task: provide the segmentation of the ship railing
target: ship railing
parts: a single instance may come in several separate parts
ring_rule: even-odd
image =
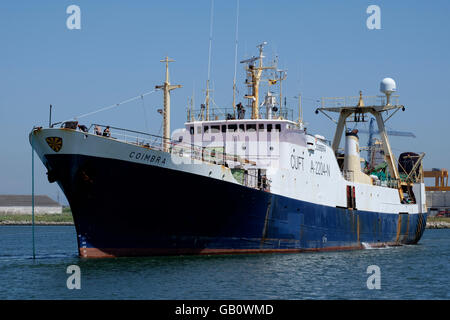
[[[209,121],[222,120],[249,119],[251,119],[252,114],[251,112],[251,108],[247,107],[244,107],[245,112],[239,113],[237,109],[229,108],[224,108],[216,107],[211,109],[209,117]],[[186,108],[187,120],[188,122],[195,121],[206,121],[206,112],[204,108],[198,109],[194,109]],[[280,111],[270,113],[271,119],[285,119],[289,120],[294,121],[293,113],[294,115],[293,109],[285,107]],[[266,111],[265,107],[261,107],[259,114],[259,119],[268,119],[268,115]]]
[[[400,180],[396,179],[387,179],[385,180],[381,180],[380,182],[380,186],[385,187],[397,189],[399,188],[399,184]]]
[[[321,97],[321,108],[335,108],[353,106],[357,106],[361,96],[350,96],[346,97]],[[364,103],[364,105],[369,106],[384,106],[386,103],[386,95],[380,96],[362,96]],[[399,105],[399,95],[390,95],[390,103],[393,105]]]
[[[243,184],[248,187],[265,191],[269,191],[270,189],[270,181],[265,175],[261,175],[258,171],[260,169],[249,169],[245,171]]]
[[[233,166],[255,165],[255,162],[241,156],[233,154],[225,153],[222,148],[207,147],[170,139],[148,133],[99,124],[93,124],[88,128],[87,132],[94,134],[103,136],[123,142],[158,151],[164,151],[164,147],[167,146],[169,153],[182,157],[187,157],[193,160],[215,164]],[[109,129],[109,134],[104,135],[104,130],[108,127]]]
[[[396,179],[385,179],[381,180],[372,178],[373,184],[374,185],[384,187],[392,188],[394,189],[398,189],[400,180]],[[354,171],[350,170],[343,170],[342,173],[342,177],[343,175],[344,179],[351,182],[354,181]]]
[[[92,125],[88,128],[88,132],[94,134],[114,139],[122,142],[129,143],[157,150],[162,150],[164,138],[160,136],[155,135],[138,131],[126,129],[110,126],[99,124],[90,124]],[[109,133],[105,133],[105,128],[109,128]],[[168,139],[169,144],[171,139]]]

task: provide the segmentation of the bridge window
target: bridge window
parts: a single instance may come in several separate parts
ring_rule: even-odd
[[[231,125],[228,125],[228,131],[231,132],[236,132],[237,130],[237,125],[235,124]]]
[[[241,132],[245,132],[245,125],[244,124],[240,124],[239,127],[239,131]]]
[[[224,133],[226,132],[226,125],[222,125],[221,128],[221,132]]]
[[[260,131],[264,131],[264,124],[259,124],[258,127],[259,132]]]
[[[207,133],[209,130],[209,126],[204,126],[204,133]]]
[[[271,124],[267,124],[267,131],[269,132],[273,131],[272,130],[273,125]]]
[[[246,127],[247,132],[256,132],[256,124],[247,124]]]
[[[211,126],[211,133],[219,133],[220,131],[220,126],[218,125],[213,125],[215,126]]]
[[[280,124],[276,124],[275,127],[276,130],[280,132],[281,130],[281,125]]]
[[[202,130],[201,126],[198,126],[197,129],[197,134],[201,134],[201,130]]]
[[[191,126],[190,129],[190,134],[193,135],[194,133],[194,127]]]

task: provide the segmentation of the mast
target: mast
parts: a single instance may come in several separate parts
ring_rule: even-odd
[[[252,80],[253,88],[252,86],[253,92],[252,114],[252,119],[259,119],[259,85],[262,72],[263,62],[262,63],[263,53],[263,47],[265,43],[264,43],[257,46],[259,49],[259,67],[252,71],[253,81]]]
[[[247,84],[251,89],[252,91],[250,95],[247,95],[244,97],[252,101],[251,105],[252,109],[252,114],[251,119],[259,119],[259,86],[261,78],[262,71],[268,69],[274,69],[274,67],[264,67],[262,59],[264,58],[263,53],[263,48],[268,42],[264,42],[257,46],[259,49],[259,57],[254,57],[240,62],[249,64],[246,69],[249,77],[252,77],[249,83],[247,78]],[[254,66],[254,61],[259,60],[258,66]]]
[[[164,89],[164,99],[163,122],[163,152],[169,152],[170,132],[170,91],[171,91],[177,88],[181,88],[181,85],[171,85],[169,79],[169,71],[168,66],[169,62],[173,62],[176,60],[172,60],[167,57],[163,60],[160,60],[160,62],[164,62],[166,65],[165,81],[163,85],[158,85],[154,87],[157,89]]]

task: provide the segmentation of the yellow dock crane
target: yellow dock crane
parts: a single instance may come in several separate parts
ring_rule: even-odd
[[[427,178],[435,178],[435,186],[426,186],[426,191],[450,191],[450,187],[448,185],[448,170],[446,169],[433,169],[431,170],[424,170],[424,177]]]

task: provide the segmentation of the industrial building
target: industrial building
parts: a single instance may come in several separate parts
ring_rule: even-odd
[[[13,214],[32,214],[32,195],[0,195],[0,213]],[[45,195],[36,195],[34,198],[34,210],[35,214],[62,214],[62,205]]]
[[[450,191],[426,191],[426,198],[429,216],[443,215],[447,217],[450,213]]]
[[[442,169],[434,168],[430,170],[424,170],[424,178],[435,178],[435,186],[426,186],[426,200],[428,209],[428,213],[432,216],[440,215],[443,216],[450,216],[450,188],[448,185],[448,169]]]

